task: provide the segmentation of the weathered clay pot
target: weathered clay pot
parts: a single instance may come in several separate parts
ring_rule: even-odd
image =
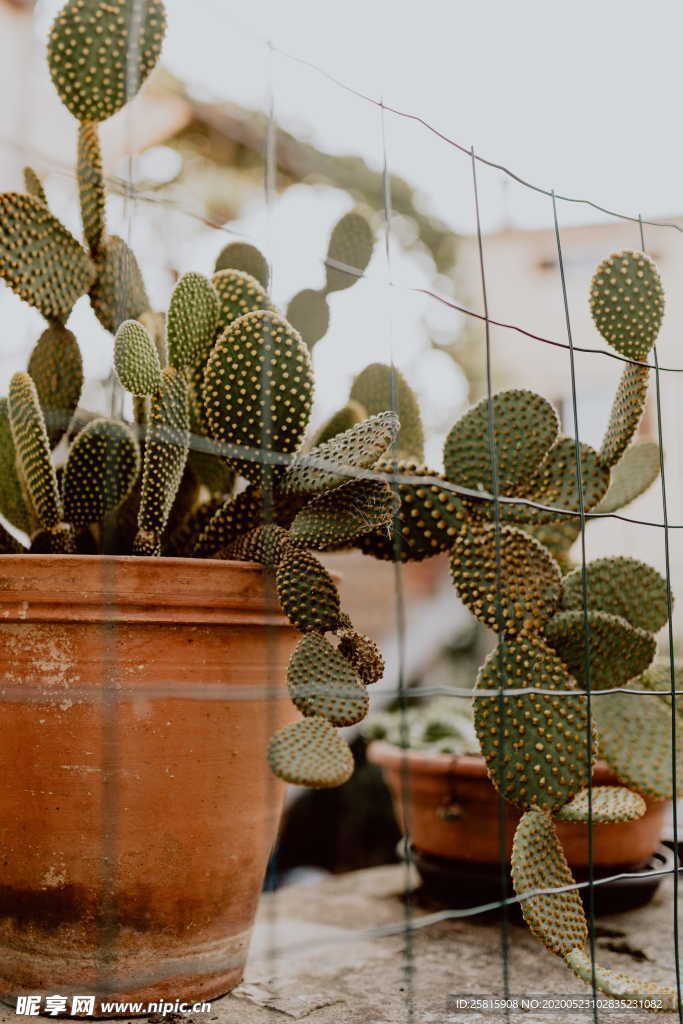
[[[266,864],[277,827],[284,790],[268,771],[264,752],[271,732],[296,717],[285,688],[285,667],[297,635],[273,604],[261,569],[251,564],[177,559],[35,556],[2,556],[0,562],[0,993],[7,998],[26,993],[100,994],[120,1000],[177,1000],[193,1002],[223,994],[239,983]]]
[[[484,759],[478,755],[457,757],[402,749],[377,740],[369,746],[368,756],[371,761],[381,766],[392,796],[398,821],[408,821],[411,840],[416,849],[435,856],[485,864],[498,864],[500,859],[499,826],[499,797],[487,774]],[[647,800],[647,813],[635,822],[593,825],[593,863],[617,868],[642,864],[655,852],[661,839],[667,802]],[[556,827],[570,865],[580,869],[588,865],[588,824],[557,822]],[[506,802],[505,846],[509,857],[515,829],[522,812]],[[604,762],[598,762],[593,769],[593,785],[619,785],[618,781]],[[407,800],[408,814],[403,815],[404,793]]]

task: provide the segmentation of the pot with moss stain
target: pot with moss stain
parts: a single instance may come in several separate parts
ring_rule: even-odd
[[[374,741],[368,749],[368,759],[381,766],[392,797],[397,820],[409,824],[410,838],[416,850],[433,856],[484,865],[499,865],[501,853],[499,830],[500,798],[488,776],[484,759],[480,756],[457,756],[402,749],[382,741]],[[593,865],[622,870],[642,865],[653,855],[661,840],[668,802],[646,799],[646,814],[636,821],[593,825]],[[588,824],[556,821],[555,825],[570,866],[577,869],[587,868],[589,861]],[[520,809],[505,802],[505,850],[509,859],[515,829],[522,813]],[[621,785],[606,764],[598,761],[593,770],[593,785]],[[404,798],[407,803],[407,814],[403,814]]]
[[[298,636],[277,608],[270,607],[263,569],[252,564],[198,560],[53,555],[0,557],[0,993],[7,999],[26,993],[94,994],[120,1001],[179,1000],[191,1003],[225,994],[240,981],[264,872],[279,820],[284,788],[268,771],[265,752],[271,732],[298,717],[286,694],[286,664]]]

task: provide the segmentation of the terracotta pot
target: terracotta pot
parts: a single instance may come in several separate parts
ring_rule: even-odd
[[[119,1000],[199,1001],[225,993],[239,983],[266,864],[277,828],[284,790],[267,769],[264,749],[273,730],[297,717],[285,690],[285,667],[297,635],[271,603],[261,568],[249,564],[199,560],[54,556],[3,556],[0,560],[0,990],[8,998],[24,993],[99,994]]]
[[[397,818],[410,834],[412,843],[419,850],[432,855],[483,864],[498,864],[500,860],[499,827],[499,797],[487,774],[484,759],[480,756],[454,756],[401,749],[380,740],[369,745],[368,756],[371,761],[381,766],[392,795]],[[655,852],[661,839],[667,802],[646,799],[647,813],[635,822],[593,825],[593,865],[622,867],[642,864]],[[579,868],[588,866],[588,824],[557,822],[556,827],[570,865]],[[519,809],[506,802],[505,846],[509,857],[515,829],[521,814]],[[593,784],[598,785],[619,785],[618,781],[604,762],[598,762],[593,769]],[[403,815],[405,791],[408,813]]]

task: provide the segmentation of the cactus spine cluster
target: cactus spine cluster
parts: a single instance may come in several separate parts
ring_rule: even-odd
[[[50,74],[61,99],[79,123],[77,172],[84,243],[79,242],[52,213],[36,172],[25,170],[26,193],[0,194],[0,277],[47,320],[25,372],[16,373],[0,406],[0,513],[29,539],[27,548],[2,528],[1,552],[91,552],[240,559],[259,562],[271,573],[282,607],[302,636],[287,671],[289,692],[302,718],[273,736],[267,753],[275,775],[293,783],[320,787],[340,785],[353,772],[352,754],[338,729],[360,721],[368,710],[368,686],[381,678],[384,663],[374,643],[357,631],[342,609],[335,582],[314,552],[355,546],[381,559],[410,562],[448,551],[454,585],[472,614],[496,632],[498,644],[480,671],[475,690],[475,726],[491,778],[503,795],[523,810],[512,853],[512,876],[531,930],[582,979],[592,972],[585,952],[586,922],[552,819],[585,821],[589,804],[586,793],[597,745],[624,786],[596,792],[592,808],[602,822],[631,820],[643,812],[642,794],[661,800],[677,795],[671,755],[670,707],[662,695],[641,703],[625,692],[594,700],[594,729],[588,722],[586,691],[646,680],[655,649],[654,634],[668,618],[670,599],[660,574],[632,559],[602,559],[571,573],[569,550],[580,529],[580,513],[616,510],[642,493],[658,475],[657,446],[632,443],[647,397],[649,369],[644,363],[662,325],[663,292],[655,264],[641,253],[621,252],[602,261],[594,277],[590,303],[596,327],[626,361],[599,451],[560,435],[558,418],[547,400],[527,390],[507,390],[481,402],[459,419],[445,441],[443,475],[425,466],[420,408],[406,380],[395,369],[375,363],[357,377],[345,406],[323,427],[310,450],[302,449],[314,398],[310,349],[328,330],[328,295],[352,285],[370,263],[374,242],[368,222],[358,210],[345,215],[333,229],[327,254],[325,286],[295,295],[284,318],[270,300],[268,264],[255,247],[235,242],[220,253],[212,279],[193,272],[177,282],[166,317],[152,310],[136,255],[121,238],[109,234],[98,126],[131,100],[158,60],[167,21],[161,0],[67,0],[54,22],[47,50]],[[132,395],[136,424],[79,411],[83,369],[77,341],[66,325],[75,302],[86,294],[100,323],[115,337],[113,359],[121,385]],[[597,982],[607,991],[646,991],[643,985],[598,969]]]

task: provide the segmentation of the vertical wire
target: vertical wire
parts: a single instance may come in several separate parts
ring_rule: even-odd
[[[577,487],[578,491],[580,522],[583,617],[583,647],[584,675],[586,692],[587,724],[586,752],[588,775],[588,862],[589,942],[591,958],[591,982],[593,993],[593,1020],[598,1023],[598,1012],[596,1000],[595,951],[595,915],[593,827],[592,772],[593,735],[589,649],[590,633],[588,618],[588,592],[586,568],[586,523],[582,473],[581,446],[579,435],[579,427],[574,348],[563,255],[554,189],[551,194],[552,200],[553,216],[566,326],[568,340],[573,413]]]
[[[499,491],[498,457],[495,430],[493,400],[491,343],[488,302],[480,211],[476,157],[473,145],[470,150],[477,235],[478,252],[484,314],[487,400],[487,426],[488,442],[491,458],[495,544],[496,600],[496,616],[499,638],[500,685],[498,695],[498,767],[499,777],[503,777],[505,726],[505,692],[507,685],[505,636],[504,632],[505,618],[502,605],[502,557],[501,544],[502,540]],[[507,1003],[509,996],[509,959],[510,937],[509,909],[506,902],[508,895],[508,855],[506,838],[507,818],[505,798],[499,789],[498,794],[498,822],[500,885],[502,909],[501,928],[501,946],[503,995],[506,1000],[505,1010],[506,1020],[510,1018],[510,1009]]]
[[[414,937],[412,925],[414,914],[412,887],[413,871],[413,859],[411,841],[411,785],[408,743],[409,738],[408,717],[408,695],[405,672],[406,609],[403,573],[403,564],[401,560],[402,534],[397,515],[394,520],[394,568],[395,612],[397,631],[398,698],[400,719],[399,730],[401,749],[400,781],[403,830],[404,898],[404,951],[403,970],[405,986],[406,1022],[410,1024],[415,1020],[414,987]],[[385,264],[387,280],[388,305],[387,326],[391,372],[391,409],[397,411],[398,401],[393,349],[393,290],[391,246],[392,201],[389,168],[385,110],[382,98],[380,105],[381,132]],[[400,500],[396,460],[392,451],[391,487]]]
[[[673,604],[671,580],[668,509],[664,457],[663,430],[661,403],[660,370],[656,343],[653,348],[653,356],[655,368],[655,384],[662,504],[667,596],[669,664],[670,673],[672,769],[672,820],[674,835],[673,851],[674,855],[673,880],[673,934],[678,1012],[679,1022],[683,1023],[683,1008],[681,998],[681,977],[679,957],[679,920],[678,916],[679,868],[677,785],[677,710],[675,660],[675,648],[672,617],[673,613]],[[638,217],[641,248],[646,253],[644,229],[641,215]]]

